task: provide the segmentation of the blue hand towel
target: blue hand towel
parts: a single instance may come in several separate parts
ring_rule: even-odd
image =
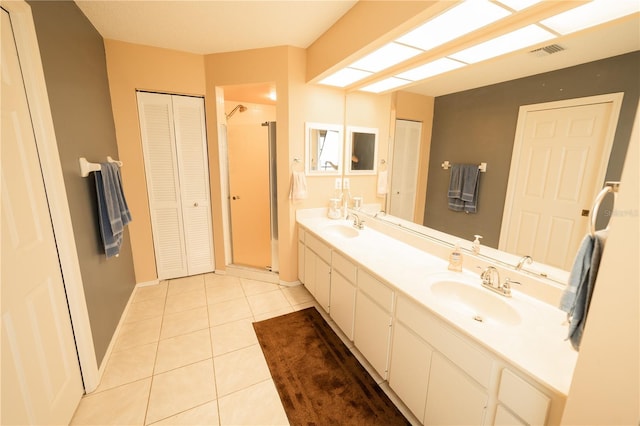
[[[121,180],[118,166],[114,163],[101,163],[101,170],[94,174],[95,178],[99,213],[100,229],[107,258],[118,255],[122,241],[123,227],[132,220],[130,212],[123,193]]]
[[[454,211],[464,211],[468,213],[476,213],[477,209],[479,170],[478,165],[474,164],[453,164],[451,169],[449,190],[448,191],[448,204],[450,209]]]
[[[576,256],[567,287],[563,293],[560,303],[560,309],[568,313],[569,323],[568,338],[574,348],[578,351],[583,333],[587,315],[596,280],[600,262],[608,231],[605,230],[596,232],[595,236],[587,235],[583,240]]]

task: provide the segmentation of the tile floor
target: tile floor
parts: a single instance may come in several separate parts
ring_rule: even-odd
[[[83,397],[71,423],[75,425],[148,425],[280,425],[288,422],[252,326],[254,322],[313,306],[313,299],[303,286],[289,287],[226,275],[208,274],[172,280],[155,285],[136,289],[98,388],[92,393]]]

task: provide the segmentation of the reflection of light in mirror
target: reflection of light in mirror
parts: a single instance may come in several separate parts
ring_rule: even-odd
[[[619,18],[640,11],[640,1],[636,0],[595,0],[584,5],[544,20],[540,23],[561,34],[567,34]]]
[[[363,79],[371,75],[373,73],[367,71],[359,70],[351,68],[344,68],[329,76],[320,81],[319,83],[322,84],[340,87],[345,87],[355,82]]]
[[[448,56],[454,59],[468,63],[475,63],[504,54],[554,38],[555,35],[543,29],[537,25],[530,25],[520,29],[466,49]]]
[[[275,91],[271,91],[268,95],[268,98],[273,101],[276,101],[277,99],[277,93]]]
[[[543,0],[499,0],[499,2],[517,11],[523,10],[533,5],[541,2]]]
[[[429,50],[468,33],[494,22],[511,14],[509,11],[499,6],[488,1],[483,0],[481,1],[466,1],[431,20],[416,29],[397,39],[396,41],[425,50]]]
[[[317,169],[325,171],[330,170],[338,170],[338,165],[335,159],[340,158],[341,154],[340,150],[341,146],[339,142],[339,132],[328,130],[319,130],[318,159],[318,164]]]
[[[442,58],[437,60],[420,66],[399,74],[397,74],[397,77],[414,81],[420,80],[455,69],[465,66],[464,63],[447,58]]]
[[[380,93],[384,91],[393,89],[410,83],[411,81],[394,77],[390,77],[359,89],[363,91],[375,93]]]
[[[422,51],[411,47],[392,42],[384,46],[350,65],[350,67],[367,71],[378,72],[417,55],[423,52]]]

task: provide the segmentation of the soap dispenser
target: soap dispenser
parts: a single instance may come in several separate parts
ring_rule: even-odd
[[[484,238],[480,235],[474,235],[475,239],[472,244],[472,252],[475,254],[479,254],[481,245],[480,243],[480,239]]]
[[[457,272],[461,272],[462,270],[463,257],[460,248],[460,240],[455,245],[454,249],[451,253],[449,259],[449,264],[448,269]]]

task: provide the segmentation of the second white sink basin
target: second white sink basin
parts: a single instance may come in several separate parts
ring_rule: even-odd
[[[351,226],[344,224],[332,224],[323,229],[330,234],[335,235],[346,238],[353,238],[359,236],[359,231]]]
[[[455,310],[462,311],[469,314],[471,318],[481,322],[487,321],[500,324],[513,326],[519,324],[521,320],[520,314],[509,304],[509,300],[500,295],[494,294],[478,285],[474,285],[465,282],[452,280],[442,280],[433,283],[430,288],[433,295],[440,298]]]

